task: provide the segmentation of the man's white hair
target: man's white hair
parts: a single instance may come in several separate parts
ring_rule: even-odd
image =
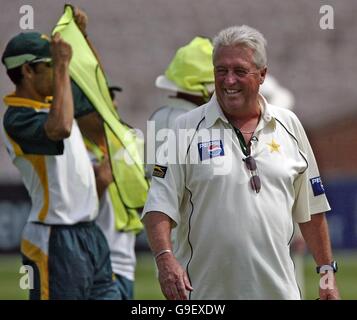
[[[215,59],[215,55],[218,48],[224,46],[232,46],[241,45],[246,46],[254,50],[253,60],[255,64],[258,69],[265,67],[267,65],[267,61],[266,48],[267,42],[263,35],[257,30],[253,28],[246,25],[240,26],[233,26],[220,31],[218,35],[213,39],[213,60]]]

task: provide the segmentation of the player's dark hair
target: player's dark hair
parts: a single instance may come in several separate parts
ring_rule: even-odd
[[[20,66],[15,68],[7,70],[7,73],[12,82],[16,85],[20,85],[23,78],[22,70],[21,67],[23,66]],[[34,64],[29,63],[30,68],[34,70],[35,74],[37,71],[37,64],[34,63]]]
[[[16,85],[20,85],[23,78],[22,69],[21,71],[21,66],[15,68],[7,70],[7,74],[12,82]]]

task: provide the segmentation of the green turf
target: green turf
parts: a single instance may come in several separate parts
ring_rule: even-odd
[[[19,273],[19,271],[21,264],[21,259],[19,255],[0,255],[0,300],[8,299],[11,300],[16,300],[27,299],[28,295],[27,291],[20,289],[19,284],[20,280],[23,275]],[[134,293],[135,293],[135,299],[150,300],[164,299],[157,280],[154,262],[150,254],[141,254],[137,256],[136,279]]]
[[[139,254],[137,257],[137,265],[135,291],[135,299],[152,300],[163,299],[157,279],[154,262],[150,254]],[[21,261],[18,255],[0,255],[0,299],[27,299],[27,291],[19,289],[19,281],[22,275],[18,272],[21,265]],[[339,263],[339,269],[337,280],[341,295],[343,299],[357,299],[357,253],[339,253],[334,256]],[[316,299],[318,296],[318,284],[319,278],[315,271],[315,264],[309,256],[305,262],[306,290],[306,299]]]
[[[164,299],[164,298],[161,292],[160,286],[157,279],[157,273],[153,258],[152,258],[151,254],[147,253],[148,254],[139,254],[137,257],[136,280],[135,283],[134,295],[135,299],[148,300],[153,300]]]
[[[20,289],[19,285],[20,279],[23,274],[18,273],[21,266],[21,260],[20,256],[16,255],[0,255],[0,299],[2,300],[6,299],[17,300],[27,299],[28,295],[27,291]]]

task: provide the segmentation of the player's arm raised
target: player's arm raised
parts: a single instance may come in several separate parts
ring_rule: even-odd
[[[61,140],[70,136],[73,120],[74,111],[72,93],[70,82],[69,69],[69,65],[72,55],[72,47],[62,39],[59,33],[56,33],[52,38],[51,45],[51,49],[53,65],[53,86],[54,84],[53,100],[47,120],[44,126],[47,136],[52,140],[56,141]]]

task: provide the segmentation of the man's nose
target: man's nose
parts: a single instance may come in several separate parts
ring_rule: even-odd
[[[238,79],[236,74],[233,72],[235,71],[229,70],[226,75],[225,79],[225,83],[229,85],[235,84],[236,83]]]

